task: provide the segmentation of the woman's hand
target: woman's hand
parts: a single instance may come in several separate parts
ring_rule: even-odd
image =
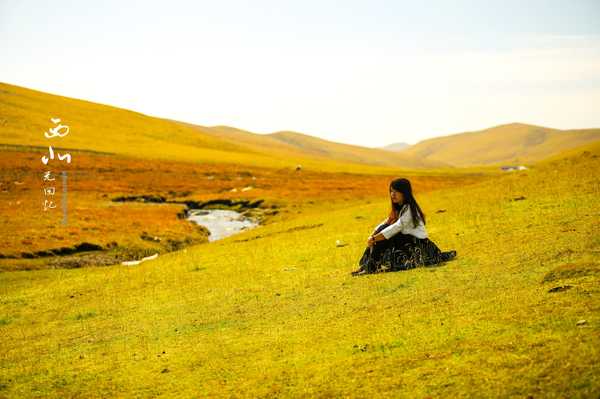
[[[368,247],[372,247],[375,243],[374,237],[372,236],[371,235],[368,239],[367,244]]]

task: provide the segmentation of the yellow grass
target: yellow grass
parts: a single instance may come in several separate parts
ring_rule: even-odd
[[[270,135],[264,137],[239,130],[233,137],[222,131],[149,116],[140,113],[96,103],[49,94],[0,82],[0,144],[23,145],[99,151],[151,160],[176,160],[214,165],[235,163],[241,165],[292,169],[299,163],[305,169],[334,172],[365,173],[393,173],[401,169],[428,166],[436,168],[444,164],[437,162],[428,162],[386,151],[330,142],[312,137],[302,135],[301,144],[310,142],[310,146],[298,145],[290,146]],[[49,118],[59,118],[70,127],[70,133],[64,137],[49,139],[43,133],[53,126]],[[326,149],[325,153],[315,152],[315,145]]]
[[[186,207],[181,201],[242,200],[253,202],[262,201],[258,209],[247,209],[264,224],[285,219],[306,209],[328,204],[377,198],[389,183],[390,175],[334,173],[282,168],[277,169],[220,163],[214,165],[202,163],[149,160],[81,151],[71,152],[75,160],[70,164],[52,164],[47,168],[41,163],[42,149],[20,147],[0,146],[5,151],[0,161],[0,230],[2,234],[2,245],[0,249],[0,270],[21,270],[83,265],[88,264],[97,265],[114,263],[114,259],[130,260],[157,252],[161,254],[179,247],[179,243],[207,241],[207,232],[176,216]],[[443,187],[469,184],[487,178],[494,173],[458,173],[447,175],[420,170],[404,175],[411,178],[415,188],[424,192]],[[55,257],[35,259],[39,254],[66,248],[76,249],[84,242],[103,247],[105,251],[70,257]],[[172,203],[157,204],[133,202],[112,202],[116,197],[142,195],[160,197]],[[43,171],[49,169],[58,177],[54,182],[42,182]],[[65,202],[62,193],[61,171],[67,172],[67,191]],[[56,196],[44,196],[42,187],[55,186]],[[57,208],[44,211],[44,199],[53,199]],[[66,204],[67,225],[62,224],[63,215],[62,204]],[[147,236],[157,237],[159,242],[146,240]]]
[[[387,192],[382,189],[380,201],[370,203],[348,201],[345,207],[321,205],[297,216],[209,244],[198,245],[134,267],[117,266],[101,268],[0,273],[0,396],[11,397],[301,397],[597,397],[600,393],[600,229],[600,151],[594,150],[546,163],[525,171],[508,173],[478,184],[416,195],[426,213],[430,238],[444,250],[457,249],[458,258],[439,267],[351,278],[372,227],[387,213]],[[572,287],[556,293],[548,290],[564,284]],[[338,239],[350,244],[344,247],[335,247]]]
[[[456,134],[424,140],[400,152],[402,154],[419,158],[429,161],[437,161],[458,166],[487,165],[520,163],[529,164],[557,154],[563,151],[593,142],[600,142],[600,129],[582,129],[562,130],[519,123],[511,123],[477,131]]]
[[[205,133],[210,134],[233,143],[242,143],[260,152],[268,149],[279,154],[296,157],[300,154],[321,159],[325,161],[336,161],[369,164],[374,165],[401,165],[408,168],[441,168],[451,166],[443,162],[425,160],[421,157],[415,157],[395,152],[334,142],[296,132],[284,131],[261,135],[252,133],[243,130],[225,126],[205,127],[195,127]]]

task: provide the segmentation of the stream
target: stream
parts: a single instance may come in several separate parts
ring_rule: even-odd
[[[258,223],[244,216],[238,212],[230,210],[214,209],[190,209],[188,218],[186,219],[206,227],[210,232],[208,239],[209,243],[238,233],[244,230],[253,228],[258,226]]]

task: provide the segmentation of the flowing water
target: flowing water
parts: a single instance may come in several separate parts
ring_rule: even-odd
[[[187,219],[201,225],[205,226],[211,233],[208,238],[209,242],[221,239],[235,234],[247,229],[250,229],[258,226],[258,223],[244,216],[238,212],[230,210],[214,209],[191,209]]]

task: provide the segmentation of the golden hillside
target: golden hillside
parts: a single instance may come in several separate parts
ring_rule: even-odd
[[[424,140],[400,152],[401,153],[426,160],[443,162],[456,166],[490,165],[504,163],[532,163],[569,149],[600,140],[600,129],[562,130],[518,123],[512,123],[472,132],[468,132]]]
[[[412,168],[438,168],[451,166],[444,162],[428,160],[406,154],[395,153],[384,150],[334,142],[301,133],[289,131],[283,131],[267,134],[259,134],[227,126],[219,126],[207,127],[178,122],[179,123],[194,128],[203,133],[232,143],[243,145],[259,153],[274,153],[288,157],[303,157],[344,162],[359,163],[368,165],[397,166]]]
[[[217,160],[223,163],[257,164],[262,163],[273,164],[272,158],[251,153],[245,148],[208,135],[203,135],[167,120],[148,116],[140,113],[87,101],[50,94],[0,82],[0,143],[4,144],[47,147],[51,145],[55,148],[89,150],[149,159],[179,160],[210,163]],[[66,137],[49,139],[44,137],[44,132],[53,126],[50,118],[61,118],[62,122],[70,127],[70,133]]]
[[[440,162],[417,161],[406,155],[399,156],[378,150],[329,142],[303,135],[305,141],[310,142],[313,148],[303,148],[297,145],[286,144],[275,135],[258,135],[229,128],[207,128],[150,116],[123,109],[82,100],[55,95],[0,82],[0,144],[35,146],[98,151],[147,159],[173,160],[215,164],[233,164],[282,168],[301,164],[306,168],[332,171],[393,172],[400,167],[405,168],[441,166]],[[59,118],[70,127],[70,133],[62,138],[46,139],[43,133],[53,126],[50,118]],[[329,149],[326,155],[320,154],[314,148],[320,145]]]
[[[570,149],[549,157],[537,163],[538,166],[541,166],[554,163],[557,161],[566,161],[575,162],[579,160],[579,158],[589,156],[595,157],[599,156],[600,152],[600,140]]]

